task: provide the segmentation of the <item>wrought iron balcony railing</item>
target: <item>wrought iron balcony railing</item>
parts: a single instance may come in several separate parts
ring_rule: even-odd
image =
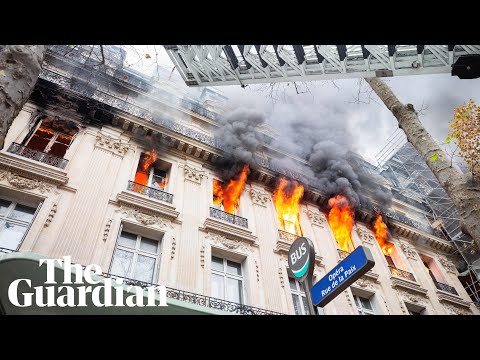
[[[47,153],[32,149],[17,143],[12,143],[9,147],[7,151],[33,160],[37,161],[60,168],[64,170],[68,162],[66,159],[52,155]]]
[[[341,260],[345,259],[349,254],[350,256],[350,252],[344,251],[340,249],[337,249],[339,256]]]
[[[0,254],[5,253],[17,252],[16,251],[16,250],[9,249],[0,247]]]
[[[212,207],[210,207],[210,216],[233,224],[247,228],[248,228],[248,220],[245,218],[240,217],[223,211]]]
[[[294,234],[293,234],[289,232],[284,231],[279,229],[279,231],[278,229],[280,239],[283,240],[294,243],[293,242],[299,237],[301,236]]]
[[[173,200],[173,194],[168,193],[164,191],[133,182],[134,181],[129,181],[128,184],[127,190],[133,191],[149,197],[152,198],[172,204]]]
[[[392,275],[395,276],[404,278],[411,281],[415,282],[416,280],[412,273],[397,268],[392,266],[388,266]]]
[[[166,287],[168,298],[179,300],[185,302],[219,310],[245,315],[284,315],[284,314],[268,310],[232,302],[220,299],[176,289]],[[146,288],[150,286],[157,286],[154,284],[128,278],[121,277],[108,273],[104,273],[103,276],[106,277],[119,278],[123,279],[123,283],[127,285],[138,286],[142,288]]]
[[[433,281],[437,289],[453,294],[458,296],[459,295],[455,288],[449,285],[435,281]]]

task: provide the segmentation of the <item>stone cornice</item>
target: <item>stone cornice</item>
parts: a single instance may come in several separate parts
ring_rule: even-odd
[[[123,214],[128,218],[133,218],[138,222],[144,225],[149,226],[155,226],[161,229],[166,230],[173,229],[172,223],[169,219],[144,212],[136,208],[128,206],[121,206],[117,211]]]
[[[153,199],[149,198],[145,196],[134,192],[127,191],[123,191],[117,195],[117,199],[120,204],[124,204],[138,209],[147,211],[167,218],[173,220],[177,218],[179,214],[179,212],[175,210],[175,206]]]
[[[406,279],[395,276],[391,276],[390,279],[392,288],[396,289],[394,288],[405,290],[408,292],[424,296],[426,296],[428,290],[424,288],[419,284]]]
[[[56,186],[41,180],[20,176],[19,174],[6,170],[0,170],[0,182],[5,182],[14,187],[21,190],[36,191],[42,194],[49,193],[58,193]]]
[[[256,241],[257,237],[252,234],[252,231],[246,228],[225,222],[211,217],[207,217],[203,225],[203,228],[199,229],[209,232],[218,233],[226,236],[232,239],[236,239],[241,240],[254,245],[258,246]]]
[[[466,308],[470,308],[470,302],[463,300],[460,296],[456,295],[440,290],[436,290],[436,294],[437,296],[439,301],[443,303],[449,303],[458,306]]]
[[[261,206],[266,207],[267,202],[271,199],[269,193],[253,188],[251,188],[249,192],[253,203],[254,204]]]
[[[67,183],[68,179],[66,171],[62,170],[58,168],[14,154],[2,151],[0,151],[0,168],[7,170],[20,175],[57,185],[63,185]]]

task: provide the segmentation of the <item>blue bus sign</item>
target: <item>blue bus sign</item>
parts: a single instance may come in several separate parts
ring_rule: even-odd
[[[344,290],[372,268],[376,264],[369,249],[362,246],[359,246],[349,255],[326,275],[315,284],[311,290],[312,301],[315,306],[324,307]]]

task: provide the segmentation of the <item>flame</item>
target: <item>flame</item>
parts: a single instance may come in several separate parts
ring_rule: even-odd
[[[164,189],[167,184],[168,184],[169,179],[170,178],[166,177],[161,181],[156,183],[163,189]]]
[[[289,182],[286,178],[281,178],[276,189],[275,190],[273,196],[275,206],[280,225],[283,230],[296,235],[302,235],[299,223],[299,216],[300,200],[302,199],[304,192],[304,187],[296,181]]]
[[[221,204],[223,200],[223,189],[222,184],[219,180],[215,179],[214,178],[213,185],[213,193],[214,197],[213,202],[215,205],[221,205]]]
[[[328,204],[331,208],[328,215],[328,221],[337,242],[341,250],[348,252],[352,252],[354,250],[351,232],[354,222],[354,213],[347,198],[341,195],[336,195],[328,200]]]
[[[373,225],[375,237],[376,237],[377,241],[381,248],[383,253],[386,255],[390,256],[393,250],[393,244],[386,241],[389,235],[388,231],[387,226],[383,221],[382,217],[379,213]]]
[[[249,171],[249,165],[245,164],[242,169],[241,173],[235,178],[229,180],[228,184],[224,187],[222,187],[222,183],[216,179],[214,179],[213,186],[214,204],[219,205],[223,203],[224,211],[231,214],[234,214],[235,208],[239,205],[240,197],[243,191]]]
[[[150,151],[146,151],[142,162],[142,167],[144,171],[147,171],[154,162],[156,161],[157,157],[157,153],[153,149]]]
[[[148,171],[151,165],[155,162],[157,158],[157,154],[154,149],[150,151],[146,151],[141,158],[135,176],[134,183],[146,186],[148,183],[148,179],[149,175]],[[141,186],[133,186],[133,190],[137,192],[141,192],[142,188]]]

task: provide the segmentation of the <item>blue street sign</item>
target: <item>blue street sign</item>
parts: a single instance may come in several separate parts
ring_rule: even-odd
[[[313,305],[323,307],[336,297],[339,294],[372,268],[376,264],[369,249],[362,246],[359,246],[349,255],[326,275],[321,279],[312,287],[311,292]]]

